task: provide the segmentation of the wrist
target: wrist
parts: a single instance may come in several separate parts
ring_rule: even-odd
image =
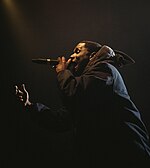
[[[29,101],[27,101],[24,105],[25,107],[29,107],[34,106],[32,105],[34,104]]]

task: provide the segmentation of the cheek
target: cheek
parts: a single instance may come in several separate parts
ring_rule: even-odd
[[[85,58],[82,56],[80,57],[78,57],[78,62],[82,62]]]
[[[83,60],[86,60],[90,57],[88,56],[87,55],[85,52],[81,52],[81,53],[77,55],[76,59],[80,62]]]
[[[89,59],[86,57],[82,57],[78,62],[78,64],[82,66],[88,63]]]
[[[88,56],[84,54],[81,58],[81,60],[86,60],[90,58]]]

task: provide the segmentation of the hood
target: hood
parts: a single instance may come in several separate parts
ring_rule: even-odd
[[[108,46],[104,45],[90,60],[88,64],[88,66],[90,66],[96,64],[96,63],[101,61],[105,61],[109,63],[114,65],[116,67],[123,67],[127,65],[134,64],[135,62],[132,58],[123,52],[118,50],[114,50],[112,49]]]

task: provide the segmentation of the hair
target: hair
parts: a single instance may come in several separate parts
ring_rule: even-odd
[[[85,43],[85,47],[87,48],[90,53],[95,52],[97,52],[99,50],[101,50],[99,49],[103,46],[102,45],[96,42],[84,40],[79,43]]]

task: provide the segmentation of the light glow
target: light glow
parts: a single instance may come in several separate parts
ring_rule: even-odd
[[[8,23],[10,26],[10,32],[14,37],[14,41],[18,42],[17,43],[17,45],[21,45],[20,47],[24,48],[25,50],[25,46],[27,47],[26,49],[29,49],[31,45],[29,45],[29,42],[28,42],[31,36],[31,28],[29,26],[28,21],[25,16],[22,10],[21,11],[21,6],[19,6],[15,0],[3,0],[3,4],[5,9],[6,16],[7,16]]]

